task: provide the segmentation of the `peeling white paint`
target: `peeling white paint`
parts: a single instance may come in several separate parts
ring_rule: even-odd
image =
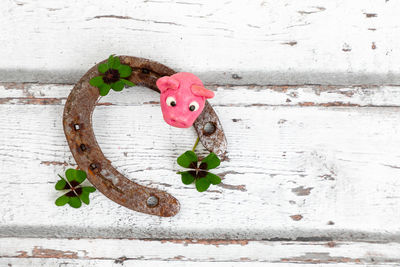
[[[44,0],[20,2],[1,0],[0,37],[3,55],[0,64],[0,81],[66,82],[75,83],[87,69],[114,53],[149,58],[160,62],[179,71],[188,71],[196,74],[208,83],[231,84],[374,84],[400,84],[400,33],[398,29],[398,13],[400,2],[368,0],[356,1],[341,0],[331,1],[312,0],[300,1],[266,1],[262,0],[244,1],[207,0],[199,2],[192,0],[182,3],[178,1],[130,1],[118,0],[112,2],[93,0],[83,2],[78,0],[58,2]],[[376,49],[372,48],[374,42]]]

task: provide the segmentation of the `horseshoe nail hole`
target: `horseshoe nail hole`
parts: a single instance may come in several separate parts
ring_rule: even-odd
[[[81,144],[80,147],[81,150],[84,151],[86,150],[86,146],[83,144]]]
[[[159,202],[159,199],[155,196],[150,196],[148,197],[146,202],[148,207],[152,208],[157,206]]]
[[[145,68],[142,68],[141,71],[143,74],[149,74],[150,72],[150,70]]]
[[[204,125],[203,132],[205,135],[209,135],[213,134],[216,130],[216,127],[214,123],[212,122],[208,122]]]
[[[97,165],[95,163],[91,163],[90,166],[89,166],[92,171],[96,169],[97,169]]]
[[[80,125],[78,124],[74,124],[74,128],[76,131],[80,130]]]

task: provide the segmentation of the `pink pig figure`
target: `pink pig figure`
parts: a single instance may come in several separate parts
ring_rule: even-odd
[[[165,76],[158,79],[156,84],[161,93],[160,98],[161,108],[165,122],[172,126],[180,128],[187,128],[191,126],[204,109],[205,101],[206,99],[214,97],[214,93],[204,87],[200,79],[192,73],[182,72],[169,76]]]

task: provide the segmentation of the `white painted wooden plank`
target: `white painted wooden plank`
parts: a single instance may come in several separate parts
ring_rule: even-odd
[[[194,0],[177,1],[171,0],[152,1],[142,0],[133,1],[119,0],[62,1],[44,0],[38,1],[4,0],[0,3],[0,41],[2,45],[2,59],[0,63],[0,81],[74,82],[92,65],[113,53],[144,57],[159,61],[179,71],[193,72],[209,83],[232,84],[304,84],[400,84],[400,52],[396,48],[400,46],[400,38],[398,16],[400,1],[352,0],[323,1],[319,0],[291,1],[272,1],[256,0],[252,1]]]
[[[373,86],[369,87],[363,86],[276,86],[222,86],[208,85],[207,87],[215,91],[216,97],[208,101],[213,105],[218,106],[295,106],[354,106],[367,107],[376,106],[391,107],[400,105],[400,87],[396,86]],[[0,83],[0,104],[64,104],[73,85],[62,84],[6,83]],[[100,101],[101,105],[146,105],[144,104],[157,105],[159,102],[159,94],[148,89],[149,88],[137,87],[126,88],[124,91],[116,93],[112,90],[107,97],[103,97]]]
[[[310,264],[285,263],[245,262],[187,262],[165,261],[152,261],[132,260],[124,261],[123,265],[119,263],[119,260],[76,260],[72,259],[36,258],[23,259],[9,258],[0,258],[0,265],[10,267],[24,267],[28,266],[32,267],[41,266],[47,266],[54,267],[52,266],[67,267],[71,266],[76,267],[93,267],[91,266],[100,267],[110,266],[139,267],[153,267],[164,266],[171,267],[169,266],[178,267],[229,267],[265,267],[267,263],[268,266],[275,267],[275,266],[306,267]],[[336,264],[334,265],[340,267],[343,266],[349,266],[348,262],[347,264]],[[376,266],[386,266],[392,264],[377,264]],[[316,266],[325,266],[330,264],[317,264]]]
[[[121,172],[142,184],[166,190],[176,196],[181,201],[182,211],[174,218],[159,218],[130,211],[110,201],[99,193],[95,193],[91,205],[78,210],[56,207],[53,203],[58,194],[53,188],[58,174],[74,164],[63,134],[61,120],[63,105],[55,102],[51,105],[26,105],[0,104],[0,159],[1,185],[8,190],[0,190],[0,236],[175,238],[243,238],[247,239],[348,240],[373,240],[400,241],[399,182],[399,148],[400,107],[330,107],[268,106],[242,102],[230,107],[230,94],[235,94],[236,90],[218,89],[218,101],[215,106],[224,127],[229,144],[229,162],[225,162],[215,171],[224,176],[223,185],[212,188],[210,192],[200,194],[191,186],[184,186],[174,172],[179,169],[175,162],[177,156],[191,147],[195,139],[194,131],[172,128],[162,121],[158,104],[140,105],[114,105],[97,107],[93,118],[96,137],[105,154]],[[253,101],[255,94],[262,98],[262,93],[277,94],[271,104],[278,105],[288,92],[262,91],[239,89]],[[398,89],[375,91],[388,93],[377,100],[376,105],[390,104],[390,92],[397,98]],[[157,94],[144,89],[141,93],[146,101],[157,101]],[[369,101],[374,105],[374,96],[358,99],[362,106]],[[112,94],[103,101],[118,102],[117,94]],[[319,101],[325,104],[330,94],[321,93]],[[134,93],[127,91],[125,96],[135,98]],[[63,86],[56,90],[70,90]]]
[[[0,259],[4,262],[15,258],[17,263],[21,259],[41,259],[46,258],[62,260],[83,260],[89,262],[90,260],[109,261],[129,266],[137,261],[175,262],[180,267],[187,263],[192,267],[194,262],[203,263],[199,266],[204,266],[206,262],[213,266],[218,262],[219,266],[261,266],[257,264],[252,265],[248,263],[283,263],[287,264],[292,263],[303,264],[307,263],[322,264],[344,263],[349,264],[361,264],[365,265],[374,264],[400,264],[400,243],[324,242],[282,242],[219,240],[152,240],[100,239],[53,239],[1,238]],[[49,265],[49,260],[44,262]]]
[[[123,265],[117,261],[117,263],[113,260],[84,260],[62,259],[44,258],[36,259],[38,258],[22,259],[0,259],[0,264],[4,264],[4,266],[17,267],[24,267],[28,266],[32,267],[41,266],[52,266],[67,267],[71,266],[76,267],[90,267],[94,266],[99,267],[110,266],[117,267],[121,266],[128,267],[153,267],[157,266],[192,267],[258,267],[262,266],[281,267],[285,266],[296,267],[309,267],[311,264],[287,263],[244,262],[187,262],[165,261],[151,261],[133,260],[125,261]],[[338,263],[334,263],[335,266],[340,267],[358,265],[360,264]],[[386,266],[391,265],[396,266],[397,263],[386,263],[384,264],[373,264],[373,266]],[[314,264],[311,266],[332,266],[333,264],[327,263],[328,264]]]

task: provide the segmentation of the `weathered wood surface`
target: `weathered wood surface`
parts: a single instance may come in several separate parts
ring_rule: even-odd
[[[327,1],[315,0],[291,1],[275,1],[255,0],[251,1],[195,0],[173,1],[169,0],[109,1],[102,0],[78,1],[63,1],[43,0],[39,1],[3,0],[0,4],[0,37],[2,56],[0,63],[0,81],[17,81],[62,82],[73,83],[95,63],[107,57],[112,53],[143,57],[155,60],[179,71],[189,71],[197,74],[208,83],[231,84],[378,84],[400,84],[400,33],[398,26],[399,1],[375,0],[352,1],[346,0]]]
[[[309,0],[298,1],[142,0],[37,1],[1,0],[0,37],[2,55],[0,65],[0,266],[242,266],[246,267],[317,264],[400,265],[400,86],[400,35],[398,19],[399,1],[377,0],[350,1],[346,0],[327,1]],[[60,194],[53,189],[58,175],[76,165],[68,148],[62,128],[63,105],[73,85],[91,66],[113,53],[143,57],[158,61],[178,71],[188,71],[199,75],[218,96],[211,101],[219,115],[229,142],[229,160],[214,171],[223,177],[223,183],[202,194],[180,182],[176,157],[193,146],[195,131],[172,128],[163,122],[156,93],[143,88],[134,88],[104,97],[96,109],[93,120],[96,137],[104,153],[123,174],[144,185],[168,191],[179,199],[182,209],[176,217],[160,218],[134,212],[115,204],[98,192],[93,194],[90,205],[77,210],[67,207],[56,207],[53,202]],[[39,82],[43,84],[29,84],[20,82]]]
[[[280,242],[235,240],[147,240],[81,239],[75,240],[71,239],[5,238],[0,238],[0,264],[13,266],[39,264],[53,265],[60,264],[75,266],[165,266],[243,266],[247,267],[266,266],[265,263],[278,265],[292,263],[296,266],[303,266],[303,264],[329,264],[336,263],[362,265],[398,265],[400,261],[400,243],[365,243],[343,242]]]
[[[175,158],[193,145],[195,134],[193,130],[172,128],[163,123],[156,93],[144,88],[135,87],[103,98],[95,111],[93,121],[97,139],[105,154],[122,173],[142,184],[165,190],[178,198],[181,204],[181,212],[173,218],[160,218],[134,212],[113,203],[98,192],[93,195],[91,204],[78,210],[67,207],[56,207],[53,202],[59,194],[53,189],[58,174],[75,165],[63,134],[61,119],[63,104],[73,85],[1,84],[0,89],[0,168],[1,172],[0,235],[4,237],[68,237],[237,239],[317,241],[341,240],[348,241],[365,240],[369,241],[398,242],[400,238],[400,190],[399,167],[400,87],[394,87],[231,87],[214,87],[217,97],[210,101],[219,115],[229,142],[229,160],[214,171],[224,178],[222,185],[213,187],[206,193],[199,193],[191,186],[184,186],[175,172],[179,169]]]

